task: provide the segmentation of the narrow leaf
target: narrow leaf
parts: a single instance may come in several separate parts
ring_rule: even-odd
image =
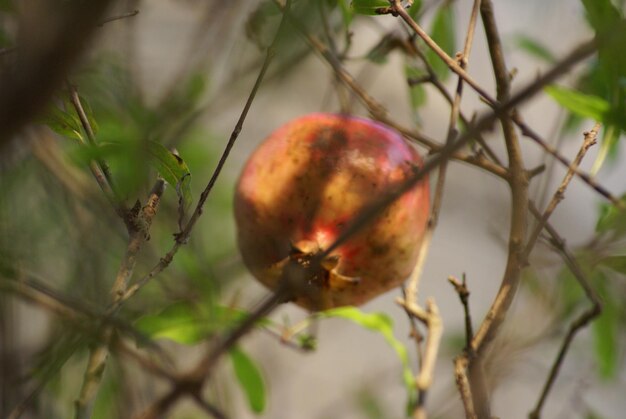
[[[607,288],[608,284],[602,273],[596,270],[596,282],[598,285],[598,290],[603,302],[603,311],[599,318],[594,322],[592,327],[593,333],[595,354],[598,365],[598,372],[600,376],[605,379],[609,379],[614,377],[617,371],[618,359],[618,343],[617,334],[619,326],[618,312],[615,297],[611,294]]]
[[[589,174],[595,176],[603,166],[607,159],[611,157],[612,153],[614,154],[616,150],[619,138],[619,132],[617,128],[613,125],[607,125],[602,137],[601,146]]]
[[[266,405],[266,391],[263,377],[259,368],[253,360],[244,352],[239,347],[235,347],[228,352],[238,381],[247,399],[251,410],[256,413],[262,413]]]
[[[594,29],[599,32],[605,31],[609,27],[617,22],[620,18],[620,13],[611,2],[610,0],[582,0],[586,13],[587,20]]]
[[[610,105],[607,101],[600,97],[583,93],[566,88],[553,85],[545,88],[546,93],[549,95],[562,106],[571,112],[583,117],[602,122],[607,116],[610,109]]]
[[[136,328],[151,339],[168,339],[186,345],[193,345],[218,332],[232,327],[247,316],[246,312],[225,306],[215,306],[210,309],[203,309],[187,301],[181,301],[167,307],[158,313],[141,317],[135,323]],[[260,324],[264,324],[265,320],[260,320]]]
[[[451,4],[445,3],[438,10],[434,18],[431,30],[431,38],[450,56],[454,56],[455,52],[455,17],[453,8]],[[446,63],[441,60],[434,51],[429,48],[425,56],[438,78],[442,80],[446,80],[450,73]]]
[[[600,262],[601,265],[619,273],[626,275],[626,255],[619,256],[610,256],[602,259]]]
[[[600,208],[600,212],[596,226],[596,232],[603,233],[610,231],[613,231],[619,234],[626,232],[626,211],[622,210],[611,204],[602,204]],[[626,202],[626,195],[621,197],[621,201]]]
[[[389,2],[385,0],[352,0],[351,7],[355,14],[370,15],[379,15],[381,10],[383,10],[389,7]]]
[[[391,33],[386,35],[373,47],[367,52],[366,58],[374,63],[379,64],[385,64],[388,60],[388,55],[395,49],[401,46],[401,42],[398,38],[396,34]]]
[[[402,364],[403,370],[403,380],[405,384],[408,395],[408,406],[414,406],[416,400],[415,381],[410,367],[408,353],[406,348],[403,343],[396,339],[393,333],[393,322],[391,318],[383,313],[365,313],[354,307],[341,307],[321,312],[317,314],[321,318],[341,318],[349,320],[369,330],[379,333],[385,340],[395,351]]]
[[[537,40],[525,34],[518,34],[514,39],[515,44],[520,48],[529,54],[544,61],[548,63],[555,63],[556,61],[554,54],[546,48],[546,46],[541,43]]]
[[[352,21],[354,14],[353,10],[352,9],[349,4],[349,0],[338,0],[339,6],[342,16],[342,20],[346,31],[349,30],[350,25]]]
[[[82,142],[84,139],[80,121],[73,109],[66,111],[56,105],[52,105],[47,111],[39,120],[38,122],[47,126],[61,136],[70,139],[78,140]]]
[[[188,208],[192,201],[192,197],[190,184],[191,180],[191,174],[186,164],[182,158],[169,150],[160,143],[153,141],[148,141],[148,148],[152,158],[151,161],[157,171],[168,183],[174,187],[183,201],[185,208]]]
[[[166,308],[159,313],[152,315],[142,316],[135,324],[137,329],[152,339],[168,339],[182,344],[191,345],[199,342],[209,335],[211,329],[210,325],[203,321],[201,314],[187,302],[180,302],[172,305]]]

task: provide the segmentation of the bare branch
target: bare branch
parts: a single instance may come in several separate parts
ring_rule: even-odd
[[[122,260],[114,283],[111,290],[111,298],[112,304],[108,312],[115,313],[120,305],[121,299],[125,293],[128,282],[132,276],[138,255],[145,242],[149,237],[149,232],[152,221],[156,214],[161,197],[164,191],[164,181],[159,179],[151,192],[146,204],[141,210],[137,207],[130,212],[131,219],[128,224],[130,234],[126,252]],[[75,403],[75,419],[86,419],[90,417],[104,371],[109,353],[108,347],[114,332],[112,327],[104,327],[100,341],[91,349],[79,397]]]
[[[523,258],[527,259],[531,252],[538,238],[546,223],[554,211],[556,207],[564,197],[565,190],[571,181],[574,175],[574,171],[578,168],[582,160],[586,154],[589,148],[596,144],[597,135],[600,128],[600,124],[596,124],[591,131],[584,133],[584,138],[583,143],[574,160],[571,164],[566,174],[559,187],[555,192],[550,202],[547,206],[543,214],[539,219],[527,242]]]
[[[566,246],[565,242],[548,221],[544,221],[544,228],[551,237],[551,243],[564,261],[566,265],[584,291],[586,296],[593,305],[571,323],[567,333],[562,343],[556,358],[551,368],[534,409],[528,416],[532,419],[538,419],[544,404],[551,389],[557,377],[564,359],[575,336],[581,329],[585,327],[595,318],[601,314],[602,306],[598,296],[591,286],[590,282],[583,270]],[[531,212],[541,224],[544,215],[538,211],[533,202],[530,202],[529,208]]]
[[[198,202],[193,213],[183,229],[176,236],[175,244],[172,247],[148,273],[127,289],[124,295],[120,297],[120,301],[124,301],[130,298],[154,277],[168,267],[181,246],[186,243],[195,225],[202,213],[204,205],[217,180],[236,141],[242,129],[246,118],[262,82],[267,71],[274,57],[276,45],[280,33],[282,33],[286,21],[284,13],[279,27],[270,46],[268,47],[264,61],[251,91],[248,97],[236,124],[214,171],[208,183],[201,194]],[[289,7],[291,1],[288,1],[286,7]]]

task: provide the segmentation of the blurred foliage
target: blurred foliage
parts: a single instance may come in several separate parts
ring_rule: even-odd
[[[68,82],[77,87],[86,116],[95,134],[95,144],[91,145],[66,89],[62,89],[38,122],[55,135],[47,150],[18,159],[7,168],[1,166],[0,187],[4,199],[0,200],[0,271],[3,280],[19,280],[24,266],[52,290],[101,310],[109,303],[109,290],[127,243],[123,225],[101,196],[86,167],[93,160],[108,162],[116,188],[129,205],[143,201],[159,175],[169,184],[151,232],[151,239],[138,262],[135,275],[145,275],[172,245],[181,206],[188,214],[204,187],[227,139],[213,135],[215,91],[212,71],[190,66],[159,99],[150,100],[132,69],[132,58],[95,50]],[[180,250],[171,266],[122,309],[119,317],[138,334],[134,336],[137,349],[154,356],[158,342],[178,348],[202,345],[238,325],[249,313],[224,301],[223,294],[243,268],[235,253],[235,234],[232,222],[232,178],[215,186],[190,242]],[[602,151],[596,162],[596,171],[608,157],[615,156],[619,140],[626,129],[626,27],[623,8],[608,0],[581,0],[589,26],[597,36],[599,53],[569,87],[549,86],[545,92],[571,114],[565,128],[570,130],[588,118],[603,124]],[[588,350],[594,354],[598,377],[613,380],[624,367],[626,311],[621,303],[626,299],[626,213],[606,204],[600,209],[594,238],[576,251],[576,257],[603,302],[603,313],[593,324]],[[386,0],[293,0],[293,19],[279,36],[269,79],[282,80],[312,53],[299,34],[299,29],[321,39],[341,61],[355,60],[349,54],[357,23],[378,19],[379,9],[390,6]],[[101,326],[98,322],[72,323],[54,318],[47,327],[30,362],[28,374],[34,387],[43,386],[34,411],[53,417],[68,416],[54,401],[75,398],[89,347],[95,342]],[[359,60],[365,66],[389,65],[391,54],[402,54],[402,76],[413,83],[406,89],[411,111],[417,122],[431,92],[424,87],[434,80],[449,82],[450,70],[423,42],[402,32],[386,30]],[[385,313],[366,313],[351,306],[315,314],[312,319],[341,318],[379,334],[393,349],[400,362],[410,408],[416,401],[415,383],[407,349],[394,334],[393,322]],[[123,359],[113,356],[104,376],[94,411],[94,418],[123,417],[125,400],[145,377],[130,377]],[[458,24],[454,1],[414,2],[407,12],[418,22],[425,20],[428,33],[451,57],[456,53]],[[261,413],[267,409],[268,390],[261,367],[239,346],[229,351],[233,381],[237,382],[252,412]],[[558,265],[551,308],[560,328],[590,305],[569,269]],[[264,0],[250,6],[242,31],[263,56],[278,29],[281,13],[273,0]],[[547,43],[523,32],[514,38],[515,47],[548,64],[559,59]],[[357,396],[357,407],[365,418],[390,417],[374,394],[363,392]],[[544,299],[548,281],[535,272],[525,284]],[[304,332],[294,336],[300,349],[315,350],[316,336]],[[463,335],[453,332],[446,335],[449,345],[459,352],[465,344]],[[13,45],[12,33],[0,26],[0,48]],[[256,326],[282,331],[284,327],[263,318]],[[14,13],[13,1],[0,0],[0,13]],[[590,411],[588,417],[600,417]]]

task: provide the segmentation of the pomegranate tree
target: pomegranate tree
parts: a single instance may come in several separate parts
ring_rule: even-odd
[[[347,115],[316,113],[295,119],[273,132],[254,152],[244,167],[236,188],[235,215],[238,231],[238,244],[245,264],[258,280],[271,289],[276,289],[282,277],[282,270],[289,261],[305,265],[331,245],[342,229],[364,207],[405,181],[422,163],[420,156],[397,132],[377,122]],[[321,264],[319,273],[296,288],[294,301],[305,308],[317,310],[346,305],[359,305],[401,284],[410,274],[416,262],[429,212],[429,187],[426,179],[392,204],[378,217],[330,253]]]

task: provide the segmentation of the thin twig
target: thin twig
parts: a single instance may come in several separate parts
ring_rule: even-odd
[[[194,394],[193,398],[196,403],[206,412],[213,417],[217,419],[227,419],[228,417],[220,410],[217,407],[210,404],[199,394]]]
[[[98,159],[90,163],[90,168],[99,185],[113,206],[116,212],[125,223],[128,224],[127,213],[128,211],[124,203],[117,194],[113,184],[113,178],[108,165],[103,159]],[[67,85],[69,92],[70,100],[78,116],[89,143],[89,145],[93,147],[97,146],[95,135],[90,122],[82,105],[81,100],[76,87],[68,82]]]
[[[268,47],[264,61],[251,91],[215,169],[210,179],[202,193],[193,213],[183,229],[176,236],[176,240],[172,247],[148,273],[127,289],[124,295],[120,297],[120,301],[124,301],[130,298],[134,295],[153,278],[169,266],[181,245],[186,243],[197,221],[202,214],[204,205],[217,180],[236,141],[242,129],[246,118],[269,66],[274,58],[276,45],[279,38],[279,34],[283,31],[286,21],[284,13],[280,25],[270,46]],[[291,4],[288,0],[286,8]]]
[[[471,341],[474,334],[470,310],[469,307],[469,299],[470,293],[466,281],[466,276],[467,275],[463,274],[461,283],[457,278],[450,276],[448,278],[448,280],[453,286],[458,295],[464,310],[465,332],[466,343],[465,348],[467,350],[471,350]]]
[[[494,107],[499,103],[483,89],[461,67],[454,59],[447,55],[409,15],[402,5],[400,0],[391,0],[392,5],[390,9],[390,13],[399,15],[449,67],[453,71],[457,74],[479,94],[489,106]],[[533,130],[528,126],[518,114],[514,112],[510,117],[513,122],[521,129],[523,134],[534,141],[566,167],[569,167],[569,162],[561,156],[554,150]],[[607,199],[619,208],[624,209],[626,205],[607,190],[596,182],[590,175],[576,170],[575,174],[596,191]],[[590,48],[595,50],[595,41],[590,41],[584,48]]]
[[[469,297],[470,293],[466,281],[466,275],[463,273],[462,282],[452,276],[447,279],[453,286],[459,297],[464,310],[465,328],[465,346],[462,353],[454,358],[455,371],[455,379],[457,386],[464,408],[467,419],[477,419],[478,417],[475,410],[470,383],[467,372],[470,361],[475,355],[471,344],[474,332],[472,324],[471,313],[469,307]]]
[[[512,117],[513,120],[520,129],[523,135],[531,139],[535,142],[545,151],[552,156],[565,167],[569,169],[572,165],[571,162],[559,154],[557,150],[540,137],[534,130],[525,123],[519,114],[514,113]],[[623,210],[626,209],[626,204],[621,200],[609,192],[606,188],[601,185],[589,174],[581,171],[577,168],[573,168],[573,173],[599,194],[609,201],[618,208]]]
[[[491,417],[490,398],[483,369],[485,349],[497,334],[508,312],[519,285],[522,267],[523,243],[526,235],[528,196],[528,174],[525,168],[518,137],[509,113],[500,115],[500,119],[509,162],[509,184],[511,192],[511,219],[509,235],[509,248],[507,262],[499,290],[485,318],[481,324],[467,351],[473,355],[468,362],[468,376],[473,405],[478,417]],[[510,100],[510,76],[506,68],[500,37],[494,16],[491,0],[483,0],[480,6],[480,10],[495,77],[497,90],[497,101],[501,103]]]
[[[265,299],[264,302],[236,327],[225,336],[211,349],[191,372],[187,375],[186,379],[180,381],[165,395],[160,398],[136,417],[143,419],[154,419],[166,414],[170,407],[183,395],[196,393],[203,385],[215,365],[222,355],[233,347],[241,337],[248,333],[256,324],[258,320],[266,316],[282,301],[284,297],[281,292],[275,292]]]
[[[414,412],[415,419],[422,419],[426,418],[425,405],[426,393],[433,383],[435,365],[443,331],[443,325],[439,310],[434,300],[429,297],[426,301],[426,308],[425,310],[410,301],[398,298],[395,302],[410,312],[412,316],[424,323],[428,332],[426,336],[425,346],[422,365],[415,381],[418,392],[418,402]]]
[[[110,22],[111,22],[124,19],[131,17],[133,17],[139,14],[139,10],[134,10],[115,16],[109,17],[104,19],[99,22],[98,26],[101,27]]]
[[[584,271],[575,258],[566,246],[564,240],[552,226],[547,220],[544,224],[544,228],[552,238],[550,242],[559,254],[584,291],[586,296],[592,302],[592,307],[582,313],[571,323],[567,333],[562,343],[556,358],[551,368],[534,409],[528,416],[532,419],[538,419],[550,391],[559,373],[563,361],[575,336],[581,329],[585,327],[595,318],[601,314],[602,306],[600,299],[592,287],[588,278]],[[543,220],[543,215],[535,206],[533,202],[530,202],[529,208],[531,212],[539,221]]]
[[[149,237],[149,232],[152,221],[157,211],[159,203],[165,187],[163,179],[159,179],[152,190],[145,206],[140,209],[136,207],[136,213],[131,209],[132,221],[128,221],[129,233],[129,239],[125,255],[122,259],[116,278],[111,290],[111,300],[112,304],[108,311],[110,313],[115,313],[119,307],[120,299],[125,293],[128,282],[132,276],[138,255],[145,242]],[[89,419],[98,392],[109,353],[108,346],[114,333],[114,329],[110,327],[105,327],[102,332],[100,341],[92,347],[85,372],[79,397],[75,402],[75,419]]]
[[[579,166],[582,160],[586,154],[589,148],[596,144],[597,135],[601,125],[598,122],[589,132],[585,132],[583,143],[575,158],[572,162],[568,170],[559,187],[555,192],[553,196],[536,225],[527,242],[524,254],[524,259],[528,258],[545,224],[563,198],[566,189],[574,176],[574,172]]]
[[[421,133],[403,126],[390,118],[385,107],[368,93],[345,68],[341,62],[319,39],[303,30],[303,26],[295,17],[290,16],[293,25],[306,42],[329,64],[338,77],[357,97],[368,110],[373,118],[393,128],[406,137],[428,148],[433,153],[440,152],[444,146]],[[455,151],[450,158],[471,164],[486,170],[501,178],[505,178],[507,174],[506,170],[498,162],[497,156],[493,153],[494,162],[490,161],[481,155],[471,155]],[[278,1],[273,1],[282,11],[284,7]],[[469,120],[463,118],[464,122],[469,129]],[[451,104],[452,99],[443,88],[444,91]],[[480,133],[476,133],[474,138],[480,138]]]
[[[409,314],[411,318],[416,316],[415,310],[418,306],[418,297],[419,283],[423,270],[432,238],[437,225],[442,203],[447,167],[445,159],[439,167],[431,212],[426,230],[420,248],[418,259],[404,292],[404,299],[399,302]],[[431,384],[435,360],[443,328],[441,319],[434,301],[430,299],[427,302],[426,317],[421,319],[427,326],[426,348],[423,353],[423,360],[420,364],[419,373],[416,379],[418,393],[418,402],[414,412],[414,417],[422,419],[427,417],[425,406],[426,394]],[[460,103],[462,95],[463,79],[459,77],[455,97],[452,103],[446,145],[450,145],[458,134],[456,126],[459,116]],[[480,4],[480,0],[476,0],[469,24],[464,50],[459,59],[464,69],[467,64],[474,35],[474,30]],[[417,333],[415,337],[419,349],[421,340],[421,336]]]
[[[171,382],[175,382],[177,378],[171,368],[171,363],[167,363],[165,367],[148,358],[130,346],[122,339],[117,338],[112,346],[112,350],[115,350],[116,352],[133,360],[142,367],[142,370],[150,372],[154,375],[167,380]]]
[[[475,411],[469,383],[466,372],[468,368],[469,357],[465,353],[456,357],[454,361],[455,369],[455,379],[462,401],[467,419],[479,419]]]
[[[0,290],[16,294],[25,300],[58,316],[70,321],[76,328],[90,338],[95,338],[96,329],[93,325],[97,323],[114,328],[128,336],[143,346],[153,351],[166,362],[172,362],[165,353],[156,345],[126,322],[79,300],[68,297],[48,288],[33,274],[20,270],[18,279],[8,279],[0,278]]]
[[[498,106],[491,112],[481,118],[454,142],[443,147],[440,152],[425,162],[422,168],[395,190],[389,192],[378,200],[365,208],[342,230],[335,241],[326,251],[321,253],[320,257],[327,257],[330,253],[361,228],[377,216],[388,206],[398,198],[411,189],[419,182],[432,170],[440,165],[443,161],[448,159],[478,133],[488,129],[500,116],[505,115],[538,92],[546,85],[552,82],[574,65],[594,52],[593,43],[586,43],[575,49],[547,72],[526,86],[508,100]]]
[[[494,107],[498,102],[470,76],[457,61],[449,56],[415,21],[408,13],[402,4],[401,0],[390,0],[391,5],[390,9],[391,13],[401,17],[411,28],[448,66],[452,70],[477,92],[482,97]]]

